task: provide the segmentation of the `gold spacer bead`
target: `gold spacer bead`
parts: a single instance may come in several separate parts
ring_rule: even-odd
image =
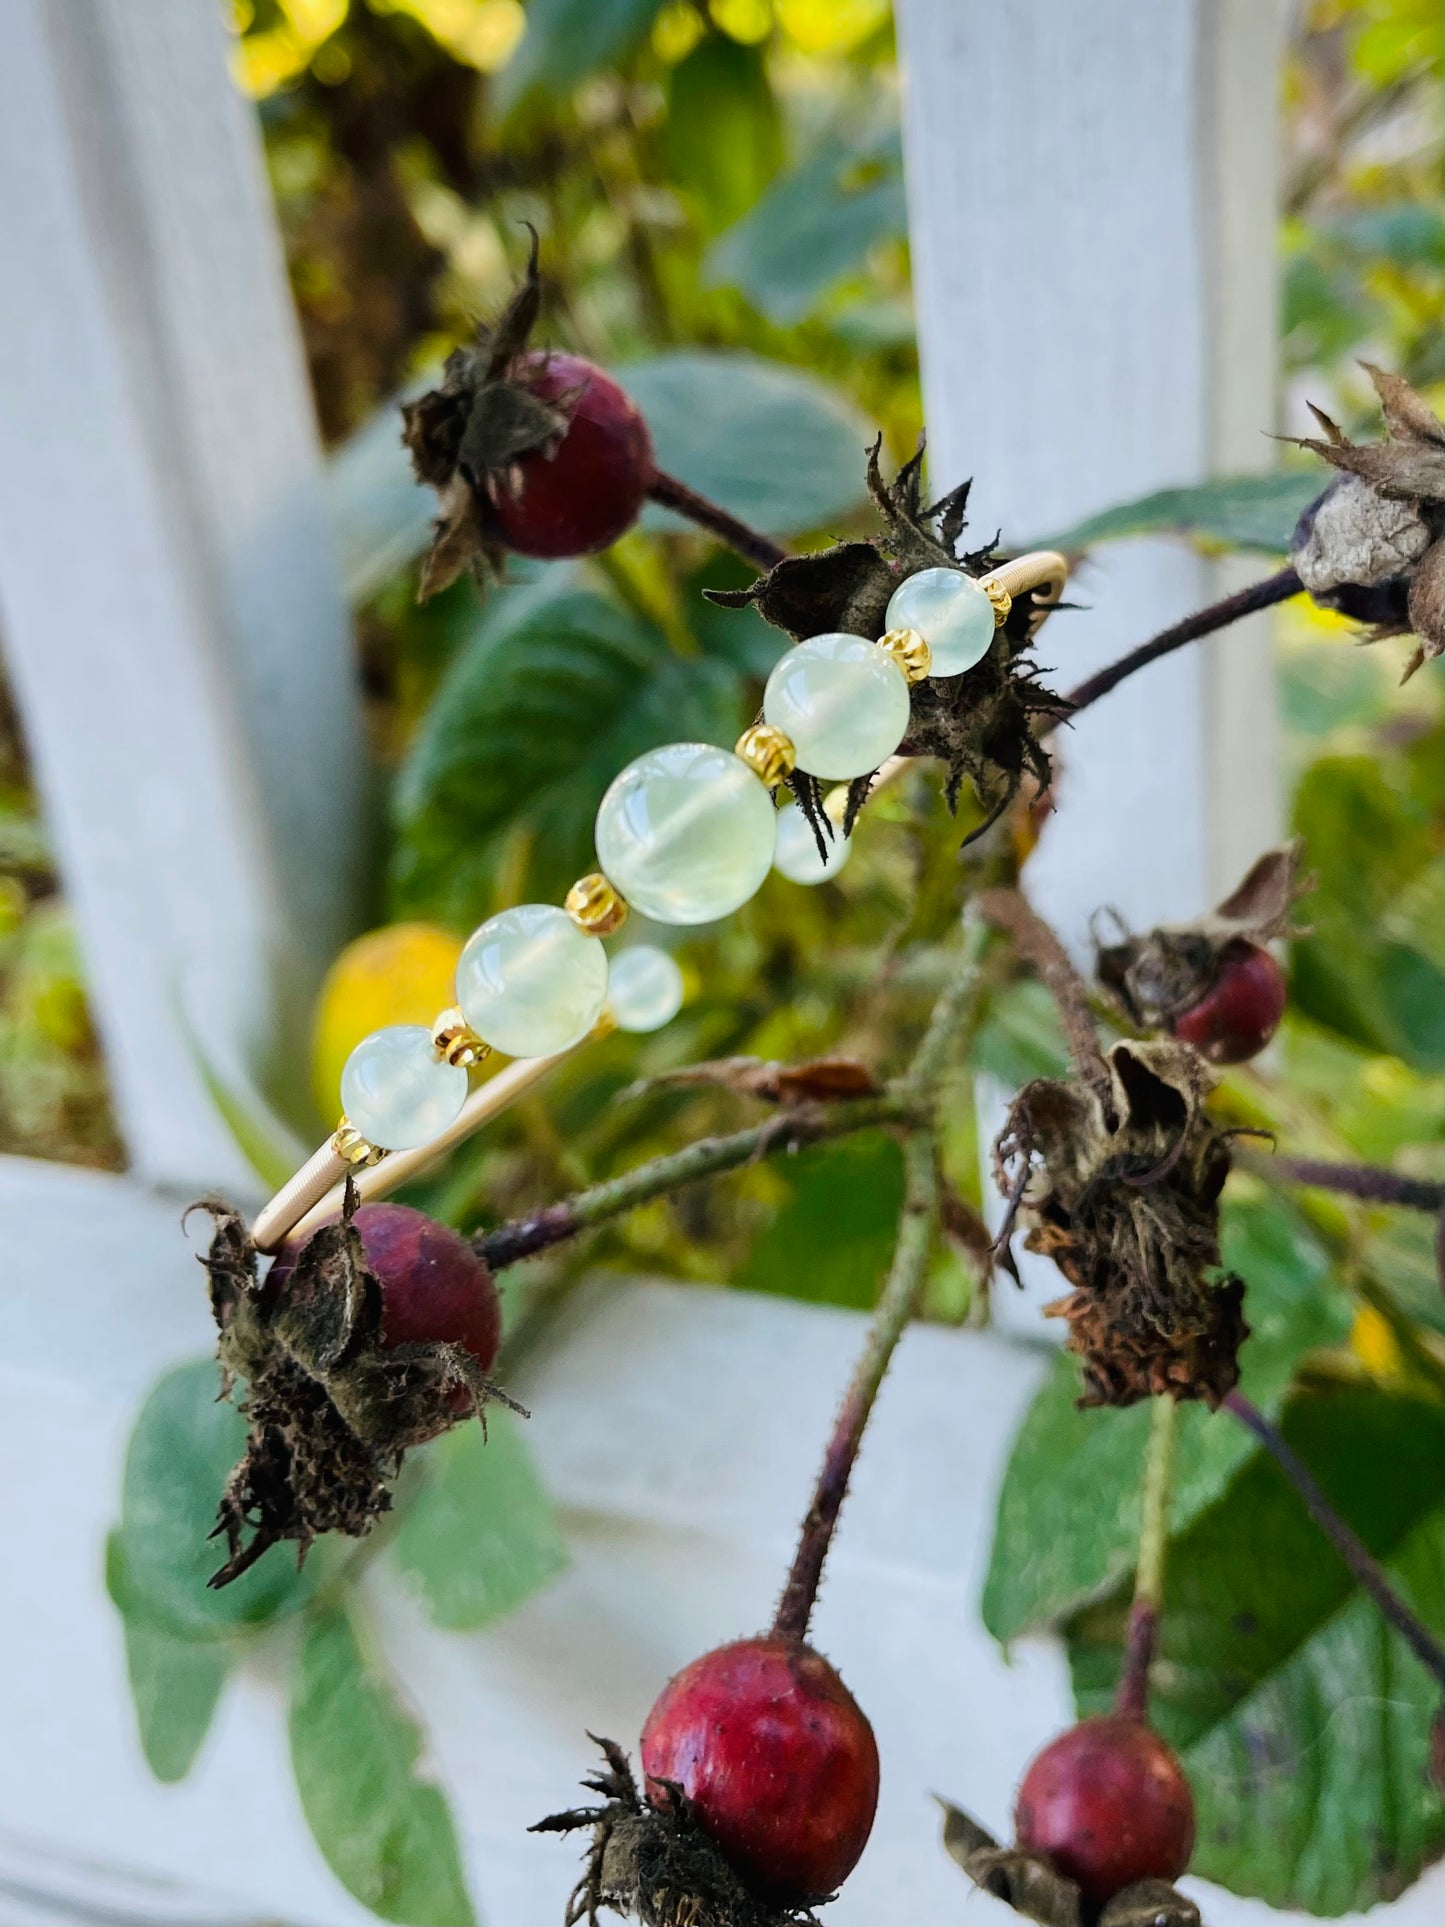
[[[459,1007],[449,1007],[436,1018],[431,1029],[432,1050],[436,1059],[458,1067],[466,1067],[479,1063],[490,1054],[490,1047],[469,1025]]]
[[[910,627],[887,631],[878,641],[878,647],[892,657],[910,684],[927,679],[931,669],[931,650],[923,635]]]
[[[1007,620],[1011,611],[1013,598],[1008,588],[999,580],[985,580],[980,584],[993,606],[996,627],[1001,627]]]
[[[600,873],[591,873],[576,882],[567,893],[563,907],[576,926],[586,934],[600,938],[612,935],[622,927],[628,917],[628,905],[607,878]]]
[[[735,745],[734,753],[754,771],[768,788],[775,788],[796,768],[796,753],[793,743],[783,730],[764,721],[753,725],[743,732]]]
[[[332,1150],[354,1168],[361,1168],[379,1163],[388,1154],[384,1148],[374,1145],[360,1133],[343,1113],[331,1141]]]

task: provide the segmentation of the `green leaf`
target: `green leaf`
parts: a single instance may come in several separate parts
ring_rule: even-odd
[[[1311,868],[1319,879],[1306,914],[1311,934],[1294,945],[1291,958],[1292,1000],[1301,1013],[1376,1051],[1397,1055],[1419,1070],[1438,1071],[1445,1063],[1440,1017],[1445,985],[1433,915],[1434,872],[1438,869],[1439,737],[1431,734],[1386,765],[1368,756],[1322,757],[1308,769],[1297,791],[1293,828],[1305,837]]]
[[[802,371],[746,354],[683,350],[628,365],[617,374],[648,419],[659,466],[764,533],[779,536],[822,527],[850,514],[866,499],[865,462],[871,435],[868,423],[836,392]],[[646,526],[678,527],[671,513],[653,508],[643,517]]]
[[[124,1632],[128,1676],[142,1747],[151,1772],[163,1783],[179,1782],[186,1777],[204,1740],[232,1664],[232,1649],[224,1642],[202,1643],[181,1639],[140,1619],[126,1618]]]
[[[781,1168],[789,1192],[769,1225],[756,1237],[736,1282],[747,1289],[864,1309],[875,1303],[895,1245],[903,1192],[901,1154],[896,1139],[883,1132],[866,1132],[840,1142],[803,1151]]]
[[[487,604],[471,642],[450,665],[400,774],[395,794],[396,841],[391,875],[398,905],[464,929],[490,910],[494,877],[513,833],[527,837],[526,887],[544,901],[593,866],[593,820],[603,792],[626,762],[663,741],[692,738],[728,744],[742,725],[736,675],[721,661],[681,661],[658,633],[597,594],[544,580]]]
[[[662,0],[528,0],[525,32],[517,51],[494,83],[498,106],[505,114],[530,94],[561,95],[598,68],[616,65],[625,60],[648,32]]]
[[[775,182],[756,207],[718,240],[705,259],[705,283],[737,288],[770,320],[787,327],[803,318],[841,277],[863,268],[869,251],[879,242],[908,231],[898,136],[894,135],[866,149],[832,137],[804,164]]]
[[[1192,1871],[1271,1904],[1330,1915],[1368,1907],[1403,1890],[1440,1849],[1443,1814],[1429,1774],[1429,1728],[1439,1704],[1439,1684],[1390,1629],[1313,1523],[1272,1460],[1260,1455],[1171,1550],[1151,1713],[1164,1736],[1180,1751],[1195,1793],[1200,1834]],[[1284,1417],[1285,1434],[1427,1626],[1441,1631],[1441,1426],[1438,1406],[1355,1387],[1296,1398]],[[1071,1656],[1081,1712],[1102,1710],[1113,1691],[1127,1598],[1122,1594],[1089,1612],[1071,1631]]]
[[[992,1075],[1013,1090],[1035,1078],[1057,1078],[1067,1073],[1070,1057],[1056,1001],[1044,985],[1031,978],[1003,986],[990,996],[972,1053],[973,1067]]]
[[[485,1627],[514,1609],[567,1566],[567,1550],[554,1510],[517,1420],[502,1407],[489,1408],[485,1441],[477,1423],[458,1427],[430,1447],[424,1462],[424,1484],[406,1511],[394,1544],[394,1556],[422,1594],[433,1621],[446,1629],[461,1630]]]
[[[1002,1642],[1058,1623],[1133,1570],[1139,1526],[1139,1486],[1149,1422],[1147,1403],[1121,1410],[1075,1409],[1079,1390],[1077,1362],[1060,1354],[1023,1422],[1005,1474],[981,1612],[987,1627]],[[1296,1214],[1279,1199],[1228,1203],[1224,1218],[1223,1261],[1247,1279],[1246,1315],[1254,1333],[1241,1351],[1242,1387],[1263,1410],[1276,1410],[1288,1387],[1294,1362],[1305,1351],[1340,1341],[1349,1327],[1349,1301],[1326,1285],[1327,1257]],[[1242,1425],[1195,1404],[1181,1409],[1171,1526],[1180,1533],[1216,1498],[1255,1448]]]
[[[331,1610],[311,1618],[300,1650],[289,1719],[292,1764],[306,1821],[329,1866],[343,1885],[377,1916],[413,1927],[472,1927],[475,1917],[465,1883],[453,1821],[445,1796],[429,1777],[422,1759],[422,1734],[398,1702],[392,1683],[364,1655],[353,1624],[345,1613]]]
[[[1288,470],[1270,474],[1218,478],[1190,487],[1166,489],[1100,513],[1046,539],[1046,545],[1070,551],[1088,548],[1104,541],[1147,534],[1168,533],[1196,536],[1236,549],[1279,555],[1287,554],[1294,526],[1303,510],[1321,494],[1329,479],[1315,471]]]
[[[710,232],[737,219],[754,203],[782,164],[783,150],[782,124],[776,98],[767,76],[763,50],[714,33],[705,37],[669,73],[664,144],[670,178],[699,202],[705,229]]]
[[[159,1381],[143,1404],[132,1433],[124,1470],[121,1521],[108,1577],[113,1599],[127,1620],[138,1620],[180,1639],[208,1640],[234,1629],[259,1626],[296,1605],[315,1588],[315,1561],[301,1574],[285,1550],[271,1550],[244,1576],[220,1591],[209,1590],[206,1582],[225,1558],[211,1534],[225,1480],[243,1450],[247,1428],[233,1405],[219,1400],[218,1370],[213,1360],[199,1360],[174,1368]]]

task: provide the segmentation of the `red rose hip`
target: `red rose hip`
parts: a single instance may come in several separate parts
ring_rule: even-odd
[[[361,1205],[352,1218],[370,1269],[381,1283],[383,1303],[381,1340],[385,1349],[408,1343],[451,1343],[469,1352],[483,1372],[491,1370],[501,1339],[501,1312],[497,1291],[488,1268],[460,1235],[414,1208],[400,1204],[378,1203]],[[295,1262],[296,1250],[286,1247],[267,1276],[265,1290],[273,1298],[283,1287]],[[447,1391],[448,1404],[460,1415],[471,1409],[472,1395],[465,1387],[453,1384]]]
[[[1016,1800],[1015,1819],[1018,1846],[1049,1861],[1056,1870],[1076,1882],[1088,1899],[1100,1904],[1133,1883],[1150,1878],[1172,1881],[1187,1869],[1195,1839],[1194,1805],[1188,1782],[1176,1756],[1150,1727],[1138,1719],[1109,1716],[1084,1721],[1046,1746],[1027,1769]]]
[[[1242,1062],[1258,1054],[1274,1035],[1287,1001],[1286,975],[1276,958],[1263,946],[1242,940],[1227,946],[1213,981],[1198,1001],[1173,1018],[1170,1028],[1176,1037],[1194,1046],[1210,1062],[1224,1064]]]
[[[521,554],[547,559],[593,553],[608,547],[632,526],[643,504],[654,471],[651,438],[643,416],[622,388],[593,364],[573,355],[526,354],[512,367],[511,379],[545,401],[563,404],[570,412],[569,426],[551,454],[537,452],[520,457],[515,465],[516,487],[499,474],[491,490],[498,532],[509,547]]]
[[[682,1787],[704,1829],[739,1875],[763,1895],[797,1905],[833,1893],[856,1865],[871,1831],[878,1795],[880,1762],[871,1725],[832,1667],[809,1646],[774,1636],[761,1636],[724,1645],[692,1662],[668,1683],[649,1715],[641,1738],[641,1762],[653,1803],[664,1800],[663,1781]]]

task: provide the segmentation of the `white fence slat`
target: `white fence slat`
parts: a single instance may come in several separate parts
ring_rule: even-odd
[[[480,1634],[440,1632],[378,1560],[364,1587],[364,1610],[427,1729],[429,1751],[453,1799],[481,1917],[499,1927],[535,1927],[554,1918],[577,1872],[577,1843],[527,1835],[530,1822],[570,1800],[590,1761],[586,1725],[631,1745],[661,1681],[700,1649],[760,1625],[773,1601],[825,1432],[861,1341],[863,1315],[758,1296],[600,1277],[579,1296],[557,1343],[531,1362],[517,1387],[533,1411],[527,1434],[562,1509],[573,1566],[515,1614]],[[76,1865],[92,1862],[95,1888],[119,1912],[128,1884],[105,1880],[107,1862],[224,1892],[232,1913],[336,1927],[368,1918],[336,1885],[305,1832],[288,1766],[279,1668],[248,1663],[231,1684],[193,1775],[180,1787],[160,1787],[146,1774],[133,1730],[118,1621],[104,1593],[100,1542],[115,1516],[122,1453],[140,1389],[153,1374],[204,1345],[207,1321],[198,1273],[167,1208],[126,1180],[0,1159],[0,1214],[10,1231],[12,1305],[0,1336],[0,1460],[25,1464],[26,1477],[0,1481],[0,1529],[7,1543],[45,1551],[0,1563],[0,1720],[16,1743],[0,1751],[0,1917],[8,1926],[7,1881],[72,1893]],[[874,1720],[886,1768],[874,1838],[831,1913],[839,1927],[1005,1925],[1016,1917],[967,1885],[940,1847],[932,1791],[946,1792],[1001,1830],[1023,1762],[1068,1716],[1067,1671],[1054,1644],[1024,1640],[1006,1659],[978,1623],[977,1602],[1009,1440],[1042,1369],[1038,1357],[991,1334],[919,1327],[906,1337],[882,1395],[818,1606],[816,1636]],[[1370,1917],[1371,1927],[1411,1927],[1438,1909],[1445,1869]],[[1204,1916],[1217,1927],[1301,1920],[1204,1887]],[[47,1847],[20,1867],[15,1839]],[[236,1840],[264,1841],[264,1852],[235,1854]],[[120,1233],[114,1266],[94,1262]]]
[[[0,332],[0,627],[86,960],[127,1145],[142,1175],[179,1184],[244,1181],[245,1172],[203,1089],[183,1029],[199,1022],[221,1064],[264,1074],[269,1056],[295,1053],[303,1008],[320,966],[346,927],[356,874],[362,776],[359,709],[299,345],[251,113],[231,88],[220,7],[192,0],[11,0],[0,72],[0,206],[8,268]]]
[[[899,0],[914,273],[934,486],[974,474],[973,529],[1022,540],[1156,487],[1198,479],[1214,464],[1255,465],[1269,457],[1261,434],[1273,421],[1269,136],[1250,131],[1274,123],[1280,7],[1272,0],[1099,0],[1085,8],[1047,0]],[[1244,705],[1253,723],[1244,757],[1206,645],[1163,661],[1091,710],[1062,741],[1058,811],[1030,868],[1031,891],[1077,946],[1093,906],[1111,900],[1134,922],[1187,915],[1203,908],[1222,868],[1274,835],[1273,748],[1263,666]],[[1081,572],[1071,591],[1090,611],[1058,615],[1044,633],[1042,656],[1062,688],[1215,593],[1214,571],[1180,544],[1156,541],[1108,546]]]

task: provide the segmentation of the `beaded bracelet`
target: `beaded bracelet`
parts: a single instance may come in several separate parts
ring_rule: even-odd
[[[962,674],[983,659],[1017,596],[1032,591],[1035,624],[1059,598],[1068,568],[1063,555],[1041,550],[1015,559],[979,578],[948,568],[927,568],[906,578],[891,597],[880,639],[833,631],[800,641],[780,658],[765,685],[762,720],[745,730],[732,751],[698,742],[672,743],[642,754],[617,775],[600,803],[594,832],[599,869],[574,883],[561,906],[525,903],[489,917],[465,944],[456,969],[456,1002],[430,1025],[392,1025],[363,1038],[347,1060],[340,1082],[342,1117],[333,1135],[260,1212],[251,1231],[258,1250],[273,1251],[296,1229],[310,1229],[334,1208],[331,1192],[352,1172],[369,1196],[391,1189],[498,1113],[587,1040],[613,1029],[648,1032],[668,1023],[682,1004],[682,974],[668,953],[644,944],[626,949],[610,962],[601,940],[620,930],[631,906],[657,923],[682,927],[712,923],[743,907],[775,866],[796,882],[817,882],[841,869],[848,845],[836,838],[836,856],[822,857],[806,824],[794,818],[782,853],[773,791],[796,769],[837,784],[908,761],[894,756],[909,727],[911,683]],[[468,1069],[495,1050],[517,1060],[468,1096]]]

